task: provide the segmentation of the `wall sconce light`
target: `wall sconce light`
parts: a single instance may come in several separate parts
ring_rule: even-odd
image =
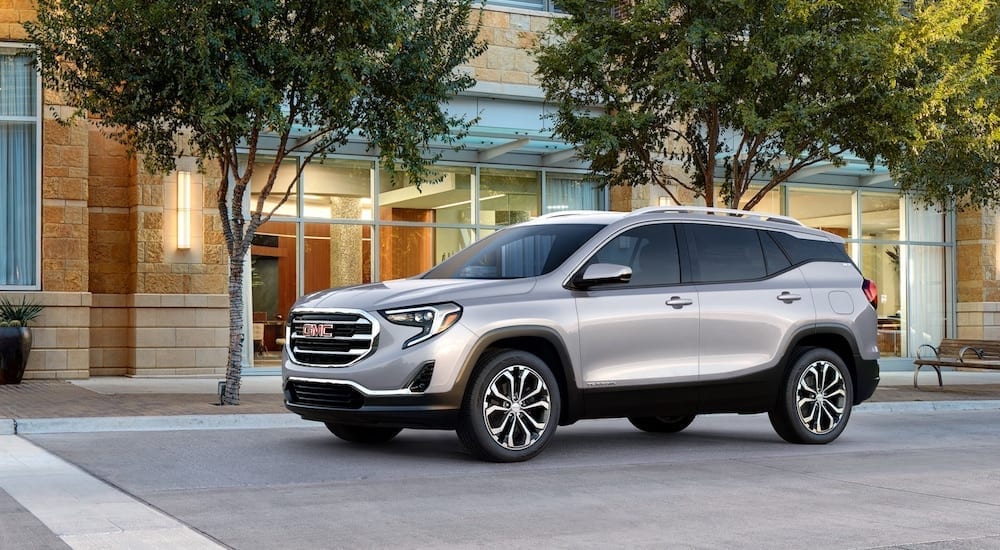
[[[669,197],[665,196],[660,196],[659,198],[658,196],[658,201],[657,205],[661,207],[670,206],[671,206],[671,201]]]
[[[191,176],[190,172],[184,171],[178,171],[177,176],[177,249],[191,249]]]
[[[360,201],[361,210],[360,211],[360,220],[372,220],[372,207],[371,209],[372,201],[370,198],[361,198]]]

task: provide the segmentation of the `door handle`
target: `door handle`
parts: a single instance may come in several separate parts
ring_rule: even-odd
[[[778,294],[777,299],[786,303],[791,303],[802,299],[802,296],[785,291],[783,291],[779,296]]]
[[[693,301],[690,299],[682,298],[678,296],[673,296],[665,302],[666,305],[671,306],[678,309],[685,306],[693,304]]]

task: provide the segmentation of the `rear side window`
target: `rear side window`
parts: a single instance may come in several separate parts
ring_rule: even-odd
[[[768,275],[772,275],[780,272],[790,267],[791,263],[773,238],[772,233],[768,231],[760,231],[759,235],[765,258],[766,266]]]
[[[832,241],[800,238],[784,232],[770,232],[771,236],[776,240],[793,264],[796,265],[812,261],[852,262],[851,261],[843,245]]]
[[[764,278],[768,273],[757,230],[746,228],[717,225],[688,224],[684,228],[688,239],[692,268],[692,276],[696,282],[716,282],[750,280]]]

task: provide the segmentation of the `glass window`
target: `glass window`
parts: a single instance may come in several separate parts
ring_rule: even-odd
[[[379,183],[379,216],[381,220],[402,221],[413,221],[431,223],[472,224],[471,214],[472,184],[475,175],[472,168],[438,166],[436,175],[440,177],[439,181],[422,183],[419,188],[402,172],[391,173],[386,171],[381,171]]]
[[[853,192],[848,190],[830,189],[820,189],[813,187],[808,189],[800,188],[788,188],[788,214],[808,226],[824,230],[846,238],[850,236],[853,211]]]
[[[901,219],[900,198],[898,193],[877,193],[864,190],[861,195],[861,225],[862,237],[866,239],[889,240],[899,240],[900,236]]]
[[[297,216],[298,210],[297,196],[298,190],[298,183],[296,179],[297,165],[296,158],[286,158],[278,168],[271,191],[265,200],[263,214],[270,213],[279,204],[290,184],[292,184],[291,190],[286,201],[274,212],[275,216],[293,217]],[[261,192],[267,183],[274,165],[274,157],[261,157],[255,164],[250,186],[251,190],[251,199],[250,210],[255,212]]]
[[[945,222],[946,218],[944,213],[931,209],[926,209],[920,206],[914,205],[911,200],[910,207],[907,238],[912,241],[933,242],[945,242]]]
[[[784,232],[774,231],[769,233],[778,243],[792,263],[796,265],[812,261],[822,261],[845,262],[851,261],[844,248],[841,244],[826,240],[800,238]]]
[[[38,77],[32,65],[33,54],[25,49],[0,47],[0,288],[24,288],[37,287],[39,258],[38,211],[39,206],[38,141],[39,124],[38,99]]]
[[[425,278],[499,279],[532,277],[548,273],[560,265],[585,242],[604,226],[588,224],[548,224],[521,226],[500,231],[460,252],[426,274]]]
[[[541,203],[540,172],[525,170],[512,170],[484,168],[480,172],[481,181],[480,192],[480,222],[484,225],[504,226],[526,221],[539,215]]]
[[[616,237],[602,248],[589,260],[587,264],[602,263],[630,266],[632,270],[632,277],[627,285],[613,285],[617,287],[626,286],[633,287],[640,286],[678,284],[680,280],[679,257],[674,224],[651,224],[632,229]]]
[[[587,180],[585,174],[564,174],[549,172],[546,176],[546,201],[545,212],[549,213],[570,210],[606,210],[604,188],[600,185]]]
[[[862,270],[864,276],[874,282],[878,291],[877,305],[878,321],[878,342],[881,354],[886,357],[905,355],[903,336],[905,318],[901,290],[901,262],[905,247],[899,245],[885,244],[870,245],[866,244],[861,246]]]
[[[306,223],[304,243],[304,293],[310,293],[326,289],[367,283],[371,282],[371,239],[372,229],[370,225]]]
[[[296,222],[270,221],[259,228],[251,247],[251,302],[254,357],[260,365],[280,359],[281,346],[279,340],[283,338],[283,329],[288,312],[298,295],[297,286],[297,255]]]
[[[314,160],[304,168],[302,176],[304,217],[318,219],[334,219],[367,220],[372,219],[371,182],[374,163],[370,161],[363,161],[332,159]]]
[[[766,262],[767,272],[770,275],[778,273],[790,267],[791,263],[776,242],[771,231],[761,231],[759,235]]]
[[[763,278],[767,273],[763,253],[756,230],[744,228],[705,224],[685,224],[684,229],[689,243],[694,281],[701,282],[715,282],[749,280]]]
[[[905,289],[908,295],[903,304],[909,303],[915,306],[900,317],[908,320],[906,344],[909,354],[899,354],[914,356],[918,347],[923,344],[936,345],[945,337],[948,316],[946,307],[948,294],[947,289],[946,248],[938,246],[920,246],[913,245],[902,248],[904,265],[906,266],[909,283]]]

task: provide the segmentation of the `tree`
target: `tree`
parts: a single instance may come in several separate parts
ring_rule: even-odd
[[[571,17],[553,20],[548,37],[537,47],[538,73],[548,99],[558,106],[553,129],[578,147],[597,177],[611,184],[657,184],[679,203],[673,189],[684,188],[714,206],[717,194],[729,208],[752,208],[771,190],[802,169],[820,163],[843,164],[848,154],[869,161],[899,163],[923,132],[916,114],[927,106],[933,83],[921,80],[918,64],[938,70],[943,59],[925,55],[932,45],[954,37],[957,31],[946,25],[961,17],[952,11],[935,26],[921,18],[922,30],[936,33],[922,41],[908,38],[918,24],[901,12],[900,0],[561,0],[560,5]],[[969,10],[979,9],[986,1],[971,0],[961,3]],[[955,0],[941,0],[944,4],[959,5]],[[751,193],[751,181],[760,186]]]
[[[97,125],[132,151],[143,154],[146,168],[155,173],[173,170],[177,156],[190,155],[219,164],[217,203],[229,256],[230,340],[223,403],[238,404],[244,318],[243,290],[244,262],[255,232],[278,209],[265,210],[265,200],[273,193],[281,206],[288,198],[295,181],[277,181],[278,167],[290,154],[305,155],[298,174],[310,159],[332,153],[356,132],[366,139],[391,171],[397,164],[418,181],[430,174],[428,163],[436,159],[425,150],[430,139],[452,140],[470,124],[443,111],[444,101],[475,82],[455,68],[483,51],[477,25],[471,24],[470,0],[354,0],[347,2],[292,0],[38,0],[37,22],[25,24],[30,39],[36,44],[43,81],[80,114],[96,117]],[[244,205],[264,138],[273,138],[267,148],[273,159],[256,202],[246,213]]]
[[[901,190],[929,206],[944,206],[959,209],[1000,205],[1000,57],[1000,2],[953,5],[949,2],[929,0],[915,3],[910,14],[917,31],[910,33],[905,49],[912,51],[926,51],[926,60],[918,60],[907,77],[922,94],[924,107],[917,116],[917,139],[888,164]],[[941,40],[932,30],[950,23],[958,31]]]

